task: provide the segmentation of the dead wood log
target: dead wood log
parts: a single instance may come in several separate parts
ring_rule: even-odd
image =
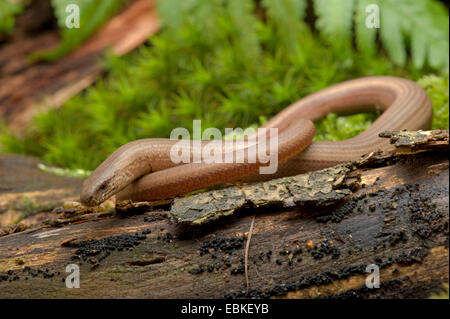
[[[333,200],[310,202],[302,205],[299,201],[289,201],[290,205],[285,205],[275,196],[275,205],[267,204],[269,197],[261,201],[262,205],[243,205],[239,208],[226,198],[223,203],[233,206],[233,214],[225,217],[205,219],[200,223],[182,227],[175,221],[181,218],[192,218],[191,211],[185,216],[176,210],[177,205],[156,208],[149,203],[121,207],[120,215],[105,207],[91,210],[74,206],[63,206],[54,211],[60,218],[36,228],[0,237],[0,297],[72,297],[200,298],[245,297],[244,262],[244,246],[252,215],[256,216],[249,253],[249,297],[302,298],[423,298],[441,289],[443,283],[448,281],[449,264],[448,259],[448,137],[442,141],[430,140],[420,149],[388,154],[373,153],[348,166],[344,179],[341,169],[328,190],[347,190],[343,197],[338,196]],[[66,267],[69,263],[80,265],[81,281],[79,290],[65,287]],[[365,284],[367,267],[370,263],[380,268],[380,288],[368,289]],[[186,204],[201,196],[225,193],[227,188],[178,199]],[[232,192],[255,189],[255,185],[232,187]],[[440,147],[432,147],[431,143],[438,143]],[[350,175],[352,183],[345,183]]]

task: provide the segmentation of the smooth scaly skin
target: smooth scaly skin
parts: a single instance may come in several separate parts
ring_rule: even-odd
[[[392,77],[367,77],[338,84],[308,96],[288,107],[271,119],[264,127],[277,127],[279,134],[279,161],[280,165],[276,174],[268,175],[257,174],[260,163],[252,164],[174,164],[170,159],[170,149],[177,141],[165,139],[146,139],[134,141],[119,148],[98,167],[84,183],[81,195],[82,203],[90,206],[98,204],[116,193],[119,200],[128,199],[137,200],[155,200],[169,198],[202,188],[238,180],[257,181],[292,175],[328,167],[344,162],[354,160],[369,152],[391,148],[389,142],[378,137],[378,133],[385,130],[409,130],[428,129],[431,123],[432,115],[431,101],[421,87],[409,80]],[[317,120],[331,112],[342,113],[352,113],[376,109],[383,111],[382,115],[365,131],[353,138],[342,141],[330,142],[311,142],[314,132],[314,128],[309,120]],[[201,148],[194,147],[192,152],[201,152]]]

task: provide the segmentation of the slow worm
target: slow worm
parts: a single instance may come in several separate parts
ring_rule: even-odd
[[[278,128],[278,160],[280,164],[276,173],[269,175],[258,174],[258,169],[264,163],[202,163],[174,164],[170,158],[170,148],[179,141],[167,139],[141,139],[123,145],[110,155],[84,182],[80,198],[82,203],[89,206],[97,205],[115,194],[118,200],[130,199],[136,201],[146,201],[170,198],[199,189],[238,180],[257,181],[298,174],[328,167],[344,162],[354,160],[367,153],[378,150],[386,150],[391,147],[388,141],[379,138],[378,133],[385,130],[411,130],[426,129],[430,127],[432,116],[431,101],[423,89],[414,82],[406,79],[383,76],[352,80],[335,85],[310,95],[290,105],[267,122],[263,127],[268,128]],[[383,113],[368,129],[355,137],[343,141],[323,142],[311,142],[315,132],[312,121],[322,118],[331,112],[340,113],[352,113],[379,109]],[[201,152],[203,147],[210,141],[202,141],[199,147],[191,143],[193,152]],[[235,152],[237,146],[233,145],[232,149],[223,149],[223,152]],[[246,149],[257,146],[246,143]]]

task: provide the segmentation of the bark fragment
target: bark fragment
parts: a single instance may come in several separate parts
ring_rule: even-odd
[[[239,187],[235,186],[182,198],[175,198],[170,213],[177,223],[188,226],[197,226],[208,223],[233,214],[240,209],[248,207],[260,208],[274,205],[285,208],[302,205],[326,206],[341,200],[352,192],[347,181],[352,170],[349,165],[341,165],[330,168],[300,175],[272,180],[267,182],[243,186]],[[352,174],[350,179],[359,179],[358,175]]]

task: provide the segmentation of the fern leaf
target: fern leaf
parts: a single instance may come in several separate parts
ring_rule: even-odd
[[[429,32],[427,38],[429,45],[428,63],[431,67],[448,73],[449,63],[449,22],[448,13],[442,3],[428,1],[427,4],[428,20],[430,23],[430,27],[425,30]],[[416,29],[423,28],[423,26],[421,26]]]
[[[437,42],[430,44],[428,54],[428,61],[431,67],[435,69],[440,69],[444,71],[445,71],[446,68],[448,73],[449,63],[449,43],[442,43]]]
[[[383,43],[389,55],[393,61],[395,63],[402,66],[405,65],[407,56],[406,55],[406,49],[403,35],[401,27],[398,17],[393,8],[387,5],[387,1],[381,8],[380,27],[380,36]]]
[[[288,8],[292,10],[297,19],[304,19],[306,15],[307,2],[304,0],[293,0],[291,5]]]
[[[371,28],[367,27],[366,23],[367,15],[366,8],[372,4],[379,5],[379,1],[375,0],[361,0],[356,3],[355,20],[355,32],[356,42],[358,49],[367,54],[371,55],[376,52],[376,40],[377,28]]]
[[[315,12],[318,17],[316,24],[317,27],[328,42],[334,46],[345,47],[349,47],[351,43],[353,12],[354,0],[314,0],[314,6]]]
[[[426,61],[428,61],[428,65],[435,69],[440,69],[448,67],[448,13],[443,5],[433,0],[418,0],[414,1],[406,0],[389,1],[385,0],[386,4],[392,12],[392,14],[397,16],[397,24],[400,24],[403,31],[411,40],[411,53],[412,61],[415,67],[420,68],[424,66]]]
[[[67,16],[66,9],[68,5],[72,4],[76,4],[80,9],[80,13],[84,11],[91,1],[89,0],[79,0],[75,1],[69,0],[51,0],[51,4],[53,8],[54,12],[54,15],[57,21],[58,25],[60,29],[64,29],[66,27],[65,25],[65,21]]]
[[[418,68],[422,68],[425,62],[427,54],[427,41],[426,34],[423,32],[418,31],[412,34],[411,44],[412,60],[414,65]]]
[[[350,46],[352,38],[352,15],[354,15],[355,31],[355,38],[358,49],[365,54],[374,54],[376,50],[376,34],[379,32],[382,45],[393,62],[403,67],[408,59],[408,48],[410,48],[412,62],[415,67],[420,69],[427,65],[437,70],[448,72],[449,62],[448,48],[449,44],[449,23],[448,12],[444,5],[436,0],[313,0],[315,12],[318,17],[316,24],[317,28],[325,39],[332,45],[336,47]],[[371,4],[378,5],[380,17],[380,28],[367,28],[365,21],[367,17],[366,7]]]

